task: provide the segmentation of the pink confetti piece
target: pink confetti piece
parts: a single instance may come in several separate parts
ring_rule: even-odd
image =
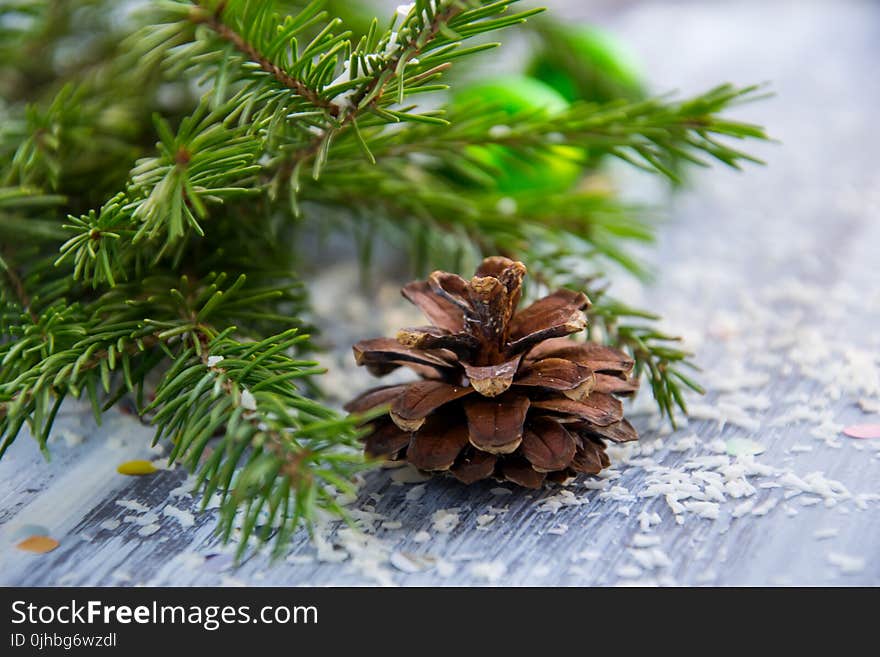
[[[880,424],[857,424],[845,427],[843,431],[845,435],[855,438],[863,439],[880,438]]]

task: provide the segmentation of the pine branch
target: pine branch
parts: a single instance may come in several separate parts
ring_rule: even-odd
[[[221,533],[226,540],[232,536],[240,510],[239,556],[248,548],[248,538],[253,535],[262,543],[276,533],[276,549],[280,552],[301,520],[311,521],[318,508],[342,513],[328,486],[340,492],[351,490],[351,474],[364,463],[356,444],[355,423],[300,395],[295,381],[320,372],[314,362],[293,360],[283,354],[306,339],[293,330],[247,345],[231,339],[226,331],[200,347],[191,347],[181,354],[160,383],[150,410],[155,411],[156,441],[166,436],[175,442],[169,459],[183,461],[191,470],[198,471],[199,485],[203,488],[205,505],[219,491],[221,506]],[[209,443],[215,435],[222,435],[220,442],[209,448]]]
[[[391,48],[392,56],[379,56],[377,66],[375,56],[370,54],[371,39],[367,38],[352,53],[341,76],[324,93],[334,92],[333,104],[340,108],[341,120],[328,126],[307,144],[294,151],[292,156],[281,168],[281,177],[297,175],[302,162],[314,157],[313,178],[317,180],[327,157],[331,140],[351,125],[367,158],[375,161],[369,147],[360,135],[357,120],[366,113],[370,113],[386,124],[407,121],[446,125],[446,121],[427,114],[416,115],[405,111],[390,111],[382,107],[390,104],[386,91],[390,96],[396,86],[397,93],[390,97],[402,104],[405,95],[437,79],[451,65],[451,59],[462,54],[454,52],[463,38],[519,23],[540,10],[525,11],[504,19],[487,20],[503,12],[516,1],[485,3],[489,6],[467,11],[462,0],[438,0],[434,2],[415,2],[404,16],[398,32],[389,32],[376,45],[384,44],[384,52]],[[418,64],[418,73],[407,76],[405,72],[409,62]],[[425,52],[438,50],[433,59],[418,60]],[[400,45],[396,43],[401,34],[409,34]],[[475,52],[498,44],[488,44],[470,51]],[[359,68],[366,73],[359,78],[354,78]]]
[[[218,492],[225,501],[223,520],[227,538],[241,504],[263,508],[259,491],[270,487],[272,504],[289,505],[291,511],[261,527],[260,541],[276,533],[280,548],[300,521],[311,519],[317,509],[337,510],[333,496],[323,488],[330,484],[342,490],[362,461],[359,451],[337,451],[355,443],[355,420],[341,418],[336,412],[300,394],[300,387],[310,388],[309,378],[321,372],[312,361],[297,360],[287,353],[308,348],[308,337],[296,328],[246,344],[235,338],[234,327],[219,332],[209,324],[215,316],[265,315],[259,305],[271,308],[284,290],[246,287],[244,277],[225,287],[223,275],[195,284],[184,279],[167,294],[168,282],[162,278],[142,281],[135,288],[118,286],[89,306],[60,303],[46,309],[33,325],[20,328],[12,342],[0,345],[0,455],[5,452],[26,422],[44,453],[55,416],[64,398],[87,393],[97,418],[126,392],[137,395],[139,412],[157,424],[156,439],[173,438],[172,460],[179,460],[198,473],[207,499]],[[148,408],[143,405],[146,376],[164,361],[172,362]],[[257,518],[255,514],[243,528],[243,548]],[[210,442],[215,456],[202,464],[199,460]],[[130,295],[142,289],[157,290],[154,295],[138,299]],[[271,481],[261,479],[274,463]]]
[[[159,156],[142,160],[134,170],[127,191],[116,195],[100,209],[79,217],[70,216],[65,228],[77,233],[61,246],[58,264],[71,260],[74,264],[74,277],[93,285],[114,285],[117,279],[125,280],[132,267],[132,256],[139,261],[151,256],[154,263],[169,252],[178,259],[190,231],[204,235],[200,220],[208,216],[207,204],[250,195],[259,192],[245,185],[261,167],[256,163],[257,145],[243,135],[216,122],[216,115],[203,106],[182,122],[176,134],[172,134],[167,124],[157,119],[157,127],[161,137]],[[141,241],[149,243],[146,249],[139,250],[132,248]]]
[[[687,407],[683,393],[686,388],[703,395],[705,391],[685,370],[695,371],[699,369],[692,360],[693,354],[673,346],[682,339],[665,334],[649,324],[661,319],[656,314],[631,307],[609,297],[604,289],[597,289],[590,295],[594,302],[588,313],[591,325],[588,329],[588,335],[592,338],[597,328],[601,331],[606,342],[630,352],[635,360],[634,375],[638,377],[645,373],[661,414],[675,427],[675,407],[687,416]]]
[[[44,425],[36,415],[35,400],[47,395],[62,398],[68,394],[78,397],[84,388],[88,389],[98,416],[96,392],[99,384],[109,395],[112,374],[122,368],[123,382],[128,392],[133,392],[148,372],[144,370],[139,377],[132,378],[132,356],[142,354],[155,357],[173,357],[176,349],[187,341],[200,343],[204,337],[212,338],[217,332],[209,323],[220,308],[225,318],[269,317],[278,323],[288,321],[284,316],[267,314],[279,299],[290,298],[283,288],[249,285],[242,274],[231,285],[224,274],[213,274],[196,283],[185,276],[176,281],[166,276],[147,277],[129,286],[117,286],[93,301],[73,304],[61,299],[40,310],[37,320],[10,327],[9,334],[13,339],[0,345],[0,408],[39,429]],[[13,440],[16,432],[7,433],[8,427],[0,426],[0,439]]]
[[[10,244],[17,240],[27,239],[35,243],[56,242],[62,238],[63,234],[55,217],[58,207],[66,202],[67,198],[63,195],[42,193],[39,189],[25,186],[0,187],[0,236],[6,244]]]
[[[675,179],[678,174],[667,164],[674,156],[703,167],[710,164],[699,155],[707,155],[728,166],[738,168],[741,161],[763,163],[758,159],[721,142],[717,138],[767,140],[767,135],[760,126],[724,118],[720,113],[741,103],[753,102],[766,96],[760,86],[738,88],[731,85],[721,85],[704,93],[682,100],[658,98],[635,102],[617,102],[606,105],[575,103],[568,109],[549,117],[545,113],[525,112],[511,115],[501,110],[489,99],[452,108],[448,116],[450,125],[442,127],[419,125],[387,135],[376,132],[370,143],[371,151],[376,158],[402,158],[417,153],[437,158],[444,164],[468,170],[483,170],[490,181],[493,176],[486,164],[468,156],[468,147],[493,145],[510,149],[511,157],[526,161],[535,154],[545,154],[558,146],[575,146],[591,152],[607,152],[639,167]],[[354,149],[350,147],[339,155],[355,158]],[[372,132],[362,130],[362,134],[373,136]]]
[[[239,115],[242,104],[235,98],[209,112],[204,102],[195,114],[183,121],[177,135],[173,135],[164,123],[158,122],[161,157],[143,160],[133,171],[128,193],[110,200],[101,211],[70,219],[68,227],[78,233],[63,246],[60,262],[73,258],[76,276],[94,285],[112,284],[118,279],[125,279],[125,270],[132,265],[120,256],[131,245],[145,239],[152,243],[164,240],[153,256],[180,258],[180,246],[190,230],[203,235],[200,219],[208,215],[202,197],[213,200],[250,192],[241,184],[264,167],[257,164],[259,143],[244,133],[247,128],[228,127],[231,120]],[[292,159],[284,155],[273,164],[279,168],[275,179],[290,177],[292,186],[297,187],[301,162],[314,156],[314,174],[316,178],[329,153],[331,138],[351,125],[357,135],[357,117],[368,110],[385,123],[407,120],[426,120],[426,116],[380,109],[394,101],[385,97],[385,91],[419,86],[438,75],[444,62],[412,75],[405,75],[407,61],[425,53],[441,50],[433,56],[446,60],[459,56],[456,29],[471,36],[521,22],[533,11],[502,18],[493,18],[506,10],[511,2],[493,2],[482,8],[465,11],[461,2],[445,0],[434,9],[432,5],[418,12],[410,10],[399,29],[406,36],[389,57],[379,57],[379,65],[367,63],[367,45],[382,45],[387,50],[393,34],[363,40],[346,60],[348,82],[324,85],[321,93],[338,107],[351,109],[340,118],[328,115],[325,127],[310,126],[318,132],[295,150]],[[295,41],[291,44],[289,70],[305,67],[309,52],[321,46],[333,49],[343,41],[330,33],[331,21],[303,52],[297,54]],[[285,22],[280,34],[267,43],[272,52],[277,52],[312,19],[320,3],[311,3],[301,16]],[[218,7],[224,16],[237,7],[240,21],[249,18],[258,26],[266,19],[268,8],[254,10],[242,3],[228,3]],[[257,26],[248,36],[257,40],[268,39]],[[333,71],[324,65],[325,72],[314,78],[327,80]],[[202,10],[195,14],[196,23],[208,20]],[[212,159],[200,160],[202,150],[210,151]],[[249,44],[247,50],[259,53],[257,45]],[[261,121],[277,121],[277,113]],[[336,59],[325,54],[325,60],[333,64]],[[185,20],[193,20],[192,12],[188,12]]]

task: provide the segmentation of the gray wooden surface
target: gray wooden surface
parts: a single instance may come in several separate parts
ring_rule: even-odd
[[[160,458],[147,447],[151,432],[129,416],[112,415],[97,429],[83,407],[67,405],[55,433],[51,464],[43,461],[29,437],[23,435],[0,465],[0,585],[374,585],[567,584],[880,585],[880,440],[854,440],[840,434],[846,424],[880,421],[880,167],[876,109],[880,104],[880,4],[865,2],[631,3],[607,20],[636,46],[657,89],[696,91],[725,78],[738,83],[771,80],[778,97],[738,113],[765,123],[783,144],[759,149],[770,165],[740,174],[718,170],[694,177],[694,189],[675,197],[654,256],[660,274],[648,288],[621,280],[617,293],[665,313],[670,330],[682,332],[699,352],[710,394],[692,401],[695,418],[673,434],[656,422],[646,395],[633,411],[643,437],[641,447],[616,451],[608,478],[532,493],[490,483],[466,488],[445,480],[402,484],[402,471],[371,471],[349,506],[362,531],[321,525],[315,541],[300,533],[287,559],[272,565],[261,555],[233,570],[228,553],[212,536],[213,513],[197,514],[179,468],[139,479],[117,475],[116,465],[131,458]],[[13,547],[36,526],[44,528],[62,544],[52,553],[32,556]],[[339,355],[336,384],[347,397],[370,383]],[[326,300],[354,283],[354,273],[339,266],[332,279],[317,282],[318,297]],[[392,294],[380,294],[383,323],[393,326],[405,312]],[[643,196],[647,183],[637,177],[626,183]],[[587,15],[576,2],[572,16]]]

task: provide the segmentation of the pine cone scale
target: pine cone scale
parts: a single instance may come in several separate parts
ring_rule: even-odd
[[[585,384],[589,384],[590,388],[587,392],[591,391],[596,381],[594,374],[588,367],[560,358],[546,358],[532,363],[524,367],[516,379],[516,385],[542,387],[563,391],[568,391],[580,388]]]
[[[540,488],[546,477],[546,473],[536,471],[528,461],[527,459],[520,457],[514,457],[503,462],[501,469],[501,473],[504,478],[526,488],[535,489]]]
[[[577,446],[575,440],[567,430],[557,422],[549,418],[538,417],[530,421],[529,428],[525,431],[522,444],[523,454],[536,471],[546,473],[564,469],[570,464],[575,456]]]
[[[406,366],[427,377],[444,378],[454,374],[456,369],[455,362],[457,357],[454,353],[447,350],[438,349],[422,350],[404,346],[392,338],[378,338],[359,342],[353,347],[356,363],[360,365],[365,365],[370,372],[377,376],[383,376],[402,366]]]
[[[589,306],[589,301],[583,293],[577,293],[567,290],[560,290],[537,301],[518,313],[511,323],[510,338],[516,341],[539,331],[544,331],[555,326],[583,320],[585,326],[586,319],[582,311]]]
[[[573,470],[582,474],[597,474],[609,464],[608,460],[603,448],[591,440],[587,439],[582,439],[582,449],[578,450],[570,465]]]
[[[502,257],[486,258],[472,279],[435,271],[424,281],[407,284],[402,294],[421,309],[432,325],[399,330],[396,339],[381,338],[361,341],[353,348],[357,363],[380,375],[402,366],[411,369],[422,378],[411,383],[378,388],[362,394],[345,406],[352,413],[387,413],[368,425],[364,441],[368,455],[405,460],[425,472],[448,472],[465,484],[494,476],[530,488],[538,488],[546,481],[562,481],[577,473],[596,474],[609,465],[604,441],[624,442],[637,439],[637,433],[623,417],[623,405],[615,395],[628,395],[637,391],[638,383],[630,378],[634,360],[616,349],[565,337],[586,327],[589,301],[585,294],[560,289],[517,312],[526,267]]]
[[[528,396],[516,394],[509,394],[496,399],[488,399],[480,397],[473,397],[465,401],[464,405],[471,445],[491,454],[507,454],[513,452],[521,442],[527,412],[530,405]]]
[[[525,352],[529,350],[534,346],[545,340],[555,338],[562,337],[585,330],[587,323],[586,316],[578,310],[578,314],[573,315],[568,318],[564,322],[555,324],[528,334],[521,338],[510,343],[508,349],[508,353],[513,354]]]
[[[452,467],[450,471],[453,476],[464,484],[470,484],[488,478],[495,472],[497,460],[497,456],[486,452],[471,450],[471,453],[460,457],[459,461]]]
[[[460,358],[468,358],[473,352],[479,348],[479,342],[472,336],[466,333],[452,333],[442,328],[430,326],[403,329],[399,331],[396,337],[397,342],[406,347],[417,349],[445,349],[453,352]]]
[[[563,415],[580,418],[586,420],[592,424],[602,426],[608,426],[622,419],[623,415],[622,403],[612,396],[602,393],[591,393],[588,398],[582,401],[577,401],[563,396],[533,401],[533,406],[547,411],[557,412]]]
[[[470,394],[474,391],[468,387],[458,386],[435,380],[423,380],[407,386],[404,391],[392,401],[390,409],[391,419],[403,430],[415,431],[421,427],[425,420],[433,411],[450,402]]]
[[[385,458],[392,459],[396,458],[398,453],[409,445],[411,438],[411,432],[403,431],[392,422],[385,420],[376,422],[372,425],[373,429],[365,439],[365,450],[368,455],[375,458]]]
[[[579,425],[583,432],[588,435],[601,439],[607,439],[618,443],[638,440],[638,434],[626,418],[619,421],[605,426],[590,424]]]
[[[594,391],[609,394],[628,395],[638,391],[638,386],[628,379],[603,373],[596,373]]]
[[[477,319],[481,322],[481,330],[487,338],[488,342],[501,345],[501,332],[507,324],[502,320],[509,312],[509,302],[507,289],[503,283],[493,276],[479,277],[475,276],[471,280],[468,288],[470,305],[474,308]]]
[[[402,295],[421,310],[431,323],[437,327],[445,329],[451,333],[461,332],[464,328],[464,314],[462,310],[442,297],[433,293],[427,282],[421,281],[416,281],[406,285],[402,290]]]
[[[470,383],[477,392],[486,397],[494,397],[506,391],[513,383],[523,356],[519,355],[507,361],[495,365],[476,366],[463,363],[465,373]]]
[[[468,282],[458,275],[444,272],[436,271],[430,275],[427,282],[431,290],[440,297],[462,312],[462,317],[467,317],[470,307],[468,301]]]
[[[459,418],[447,418],[440,416],[433,419],[412,435],[407,452],[407,460],[417,468],[428,471],[438,471],[447,470],[453,465],[461,451],[469,442],[468,425],[461,422]]]
[[[593,343],[574,343],[570,340],[559,339],[561,340],[550,340],[532,348],[526,357],[530,360],[536,360],[551,357],[561,358],[592,367],[594,372],[613,374],[627,374],[631,372],[635,362],[621,351]]]
[[[385,386],[369,390],[366,392],[345,404],[343,408],[350,413],[364,413],[384,404],[389,404],[403,392],[408,387],[408,383],[399,385]]]

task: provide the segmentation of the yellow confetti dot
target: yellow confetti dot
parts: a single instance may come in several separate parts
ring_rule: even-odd
[[[40,535],[33,535],[23,540],[17,544],[17,548],[21,550],[39,554],[47,553],[55,549],[59,546],[59,542],[51,537]]]
[[[157,471],[157,469],[150,461],[142,460],[133,460],[121,464],[117,467],[117,471],[121,474],[135,476],[149,475]]]

